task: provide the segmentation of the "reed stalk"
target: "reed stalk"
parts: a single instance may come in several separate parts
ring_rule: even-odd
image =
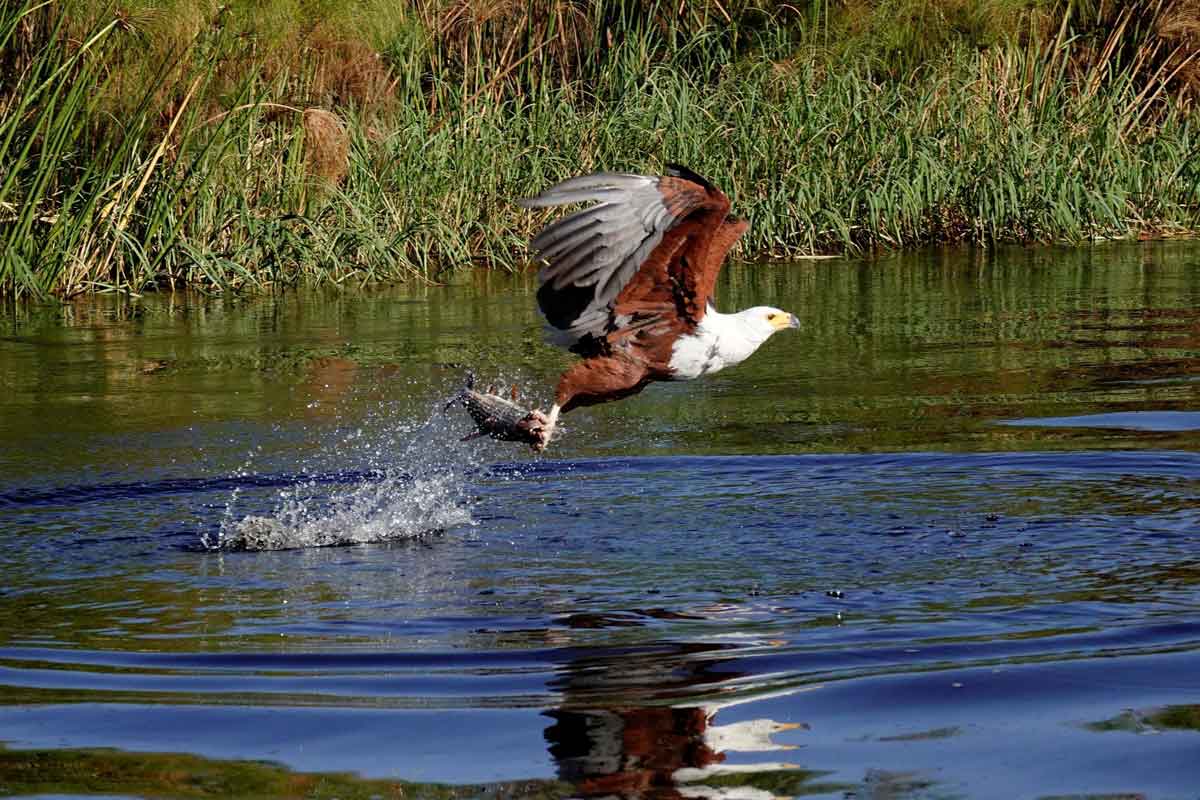
[[[430,1],[379,12],[382,31],[367,56],[323,21],[313,28],[325,41],[300,64],[287,61],[290,38],[247,58],[245,31],[221,16],[186,24],[155,14],[97,15],[83,34],[68,5],[27,2],[0,7],[0,63],[14,67],[17,79],[0,82],[0,295],[31,296],[191,287],[212,292],[259,290],[301,282],[437,281],[459,267],[523,268],[527,238],[545,220],[510,203],[568,175],[598,169],[659,170],[666,161],[684,162],[725,189],[751,224],[743,255],[780,258],[816,253],[861,253],[947,242],[1068,241],[1189,234],[1200,228],[1200,145],[1188,81],[1200,50],[1186,45],[1178,4],[1141,0],[1142,17],[1102,3],[1088,9],[1047,3],[1016,20],[1004,38],[978,22],[977,41],[953,43],[932,59],[912,51],[900,59],[879,42],[851,54],[846,43],[870,34],[847,32],[844,6],[821,2],[766,9],[729,2],[691,5],[681,20],[673,3],[434,3]],[[1014,4],[894,0],[893,10],[1002,9]]]

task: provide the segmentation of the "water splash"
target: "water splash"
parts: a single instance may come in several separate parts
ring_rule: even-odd
[[[355,479],[345,482],[330,481],[327,476],[313,477],[312,463],[301,464],[302,479],[274,493],[268,513],[246,513],[241,509],[246,499],[244,489],[234,489],[217,532],[200,537],[203,547],[214,550],[273,550],[348,545],[404,539],[472,524],[468,478],[479,465],[485,449],[460,443],[450,421],[439,409],[431,412],[423,423],[373,436],[358,429],[345,433],[321,454],[336,457],[343,466],[346,461],[365,462],[369,469],[352,473]],[[252,455],[242,473],[251,474]]]

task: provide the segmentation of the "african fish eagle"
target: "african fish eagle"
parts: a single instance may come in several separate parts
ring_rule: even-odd
[[[800,327],[795,315],[765,305],[730,314],[719,313],[711,303],[716,280],[727,253],[748,227],[747,221],[729,216],[730,202],[726,195],[698,174],[678,165],[668,165],[666,176],[602,173],[570,178],[518,203],[529,209],[584,203],[592,204],[545,227],[530,244],[540,261],[538,303],[549,327],[551,340],[583,358],[563,373],[558,383],[554,403],[548,414],[536,409],[527,418],[535,449],[542,451],[551,440],[559,415],[573,409],[632,396],[654,381],[695,379],[744,361],[778,330]]]

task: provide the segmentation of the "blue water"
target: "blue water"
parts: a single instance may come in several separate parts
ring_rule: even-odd
[[[406,797],[476,783],[466,794],[673,797],[1197,797],[1200,772],[1200,461],[1193,419],[1199,356],[1177,331],[1197,324],[1194,250],[1164,251],[1150,291],[1117,261],[1051,282],[1012,290],[992,345],[981,343],[979,310],[937,297],[893,323],[865,325],[863,297],[905,305],[904,284],[923,296],[947,265],[920,260],[874,265],[856,291],[832,293],[823,313],[844,321],[770,343],[754,364],[704,384],[658,387],[617,407],[566,417],[567,433],[547,457],[533,458],[512,444],[460,441],[468,420],[438,410],[461,378],[464,353],[531,387],[550,381],[560,362],[538,343],[523,284],[414,302],[430,334],[394,333],[395,296],[337,300],[301,295],[181,316],[150,304],[138,316],[102,303],[84,325],[35,315],[14,318],[0,345],[0,371],[13,389],[0,402],[0,593],[0,795],[172,796],[172,785],[121,777],[112,760],[128,754],[195,787],[250,761],[272,762],[291,775],[348,773],[347,781],[405,781]],[[792,306],[816,306],[804,286],[844,286],[825,263],[776,290]],[[759,295],[776,273],[745,268],[727,295]],[[469,347],[485,323],[493,332],[482,356]],[[60,759],[89,758],[90,783]],[[43,759],[33,782],[18,762]],[[970,292],[975,271],[954,273]]]
[[[1004,420],[1003,424],[1015,426],[1038,427],[1094,428],[1108,428],[1163,432],[1170,431],[1193,431],[1200,430],[1200,412],[1190,411],[1141,411],[1139,412],[1114,412],[1061,417],[1045,417],[1009,420]]]

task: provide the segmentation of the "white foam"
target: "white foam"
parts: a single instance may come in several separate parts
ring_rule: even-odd
[[[213,550],[276,550],[382,542],[415,537],[473,523],[467,489],[469,472],[477,465],[481,448],[460,445],[439,412],[433,412],[425,422],[414,429],[394,431],[373,443],[358,430],[347,436],[333,448],[339,461],[366,461],[373,469],[351,484],[332,485],[326,480],[306,480],[278,491],[273,510],[266,514],[237,514],[240,490],[233,492],[216,535],[202,535],[202,546]],[[301,464],[299,472],[311,474],[310,465]]]

